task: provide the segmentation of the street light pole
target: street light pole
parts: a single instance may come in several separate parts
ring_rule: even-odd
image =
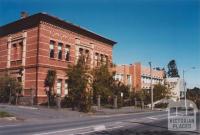
[[[153,107],[153,92],[152,79],[152,64],[153,63],[149,62],[150,70],[150,74],[151,80],[150,84],[151,92],[151,110],[155,109]]]
[[[190,70],[191,69],[196,69],[196,67],[192,67],[187,70],[183,70],[183,79],[184,87],[183,85],[184,91],[184,101],[186,112],[186,116],[187,114],[187,102],[186,104],[187,96],[186,98],[187,94],[186,86],[185,77],[185,72]]]
[[[183,88],[184,88],[184,104],[185,104],[186,112],[187,112],[187,105],[186,105],[186,83],[184,77],[185,76],[185,70],[183,70],[183,82],[184,84],[183,84]],[[187,114],[187,113],[186,114]]]

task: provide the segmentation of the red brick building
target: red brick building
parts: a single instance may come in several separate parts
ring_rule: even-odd
[[[142,66],[141,63],[133,63],[135,64],[125,65],[117,65],[115,68],[116,76],[115,74],[115,79],[120,81],[127,85],[128,85],[136,91],[138,91],[142,89],[150,89],[151,84],[151,80],[150,69],[149,67]],[[153,69],[152,72],[152,84],[154,85],[159,83],[163,84],[164,78],[164,71],[162,70]]]
[[[44,83],[47,73],[49,69],[54,69],[57,73],[55,87],[55,92],[63,96],[68,94],[66,70],[69,64],[74,64],[81,53],[87,54],[90,59],[90,63],[92,67],[98,65],[100,61],[108,62],[112,62],[112,53],[113,45],[117,43],[115,42],[85,29],[44,13],[39,13],[34,15],[25,17],[19,20],[5,25],[0,28],[0,71],[1,75],[6,72],[15,77],[22,82],[23,88],[24,88],[22,93],[23,97],[30,96],[30,91],[31,87],[34,91],[34,94],[39,104],[40,103],[47,99],[46,98]]]

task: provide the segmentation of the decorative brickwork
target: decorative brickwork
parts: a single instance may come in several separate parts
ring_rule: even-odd
[[[138,91],[142,89],[150,89],[150,80],[151,76],[150,73],[150,69],[149,67],[145,67],[143,66],[139,63],[134,63],[136,64],[124,65],[117,65],[114,70],[116,71],[115,79],[117,79],[124,83],[125,84],[131,86],[132,89],[133,87],[133,90]],[[160,83],[163,84],[164,76],[164,72],[163,70],[159,70],[153,69],[152,71],[153,85]]]
[[[48,69],[54,69],[57,73],[55,85],[54,89],[55,93],[59,91],[56,90],[61,88],[61,95],[65,96],[67,92],[67,88],[66,79],[67,81],[66,71],[69,64],[75,64],[79,54],[79,49],[84,49],[91,61],[90,62],[91,67],[95,67],[95,54],[99,54],[103,59],[107,61],[112,62],[112,49],[115,42],[112,41],[99,36],[81,28],[80,32],[76,26],[69,26],[72,27],[76,27],[76,29],[71,30],[71,28],[68,29],[62,26],[56,25],[49,19],[55,19],[55,21],[59,21],[57,19],[46,15],[38,14],[48,18],[46,21],[42,20],[36,25],[35,23],[30,26],[26,28],[21,26],[27,19],[27,24],[30,18],[34,18],[36,15],[31,16],[27,18],[23,19],[14,25],[19,25],[20,31],[10,29],[14,24],[9,24],[5,26],[0,28],[5,30],[8,29],[8,31],[4,33],[1,33],[0,40],[0,73],[8,72],[8,73],[21,80],[24,87],[23,96],[30,96],[30,89],[34,89],[34,95],[36,98],[38,103],[42,103],[46,100],[46,96],[44,84]],[[61,25],[61,22],[57,23]],[[82,30],[84,34],[81,34]],[[56,82],[59,80],[59,83]],[[75,31],[77,28],[77,32]]]

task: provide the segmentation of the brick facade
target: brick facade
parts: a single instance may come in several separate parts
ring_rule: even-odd
[[[11,24],[0,27],[1,32],[0,35],[0,73],[8,72],[11,75],[19,79],[22,83],[24,89],[22,94],[25,96],[30,96],[30,89],[34,89],[33,94],[37,97],[38,103],[43,102],[46,98],[44,83],[47,73],[48,69],[53,69],[57,71],[55,86],[55,92],[57,92],[57,89],[61,89],[61,95],[63,96],[67,94],[66,88],[67,86],[66,82],[65,82],[67,78],[66,73],[67,68],[69,64],[74,64],[77,60],[78,56],[80,55],[80,51],[87,53],[91,63],[90,62],[91,67],[98,65],[99,60],[105,60],[112,63],[112,52],[113,46],[116,42],[107,39],[89,31],[68,23],[60,20],[56,18],[42,13],[40,13],[35,15],[25,18]],[[14,28],[13,32],[10,27],[14,27],[14,24],[22,29],[19,30]],[[27,24],[27,27],[23,26]],[[52,54],[49,53],[52,51]]]
[[[150,89],[150,81],[151,77],[150,73],[150,69],[149,67],[145,67],[140,64],[142,63],[133,63],[135,64],[125,65],[117,65],[114,70],[115,70],[116,73],[115,78],[116,79],[124,83],[125,84],[130,86],[133,90],[138,91],[142,89]],[[152,76],[153,80],[152,84],[154,85],[159,83],[163,84],[164,76],[164,72],[163,70],[159,70],[153,69],[152,72]]]

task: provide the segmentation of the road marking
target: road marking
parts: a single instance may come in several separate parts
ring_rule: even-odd
[[[107,130],[109,130],[119,128],[125,127],[123,126],[115,126],[117,127],[107,128]]]
[[[89,132],[78,133],[76,134],[82,135],[90,133],[99,132],[97,131],[87,131]],[[116,126],[118,127],[107,128],[104,130],[109,130],[113,129],[122,128],[124,126]]]
[[[143,114],[156,113],[154,112],[140,112],[136,113],[132,113],[124,114],[119,114],[107,115],[103,115],[91,116],[94,117],[101,117],[99,118],[103,117],[107,118],[110,117],[114,117],[123,116],[130,115],[139,114]],[[160,112],[164,112],[166,111],[162,111]]]
[[[81,133],[76,133],[79,134],[85,134],[90,133],[97,132],[105,130],[109,130],[118,128],[122,128],[124,126],[118,126],[110,128],[106,128],[105,125],[98,125],[96,126],[91,126],[79,128],[70,129],[62,130],[48,132],[40,133],[32,134],[35,135],[45,135],[54,134],[66,132],[77,130],[88,129],[86,128],[91,128],[94,130],[90,131]],[[71,134],[69,135],[74,135],[72,134]]]
[[[17,106],[18,108],[27,109],[33,110],[37,110],[39,109],[35,107],[23,106]]]
[[[101,131],[106,129],[105,125],[99,125],[94,127],[94,131]]]
[[[0,126],[0,128],[9,127],[19,126],[21,125],[3,125],[5,126]]]
[[[124,122],[121,121],[117,121],[119,122],[115,122],[114,124],[122,124]]]
[[[159,118],[151,117],[146,117],[149,119],[153,120],[157,120]]]
[[[53,134],[65,132],[70,131],[79,130],[89,128],[95,127],[93,126],[89,126],[87,127],[77,128],[71,129],[61,130],[48,132],[42,133],[37,133],[32,135],[44,135]]]

